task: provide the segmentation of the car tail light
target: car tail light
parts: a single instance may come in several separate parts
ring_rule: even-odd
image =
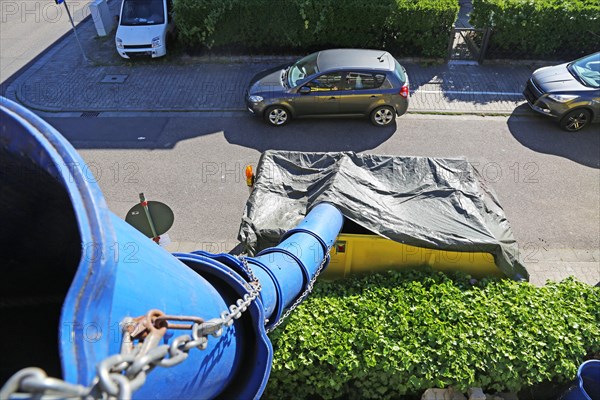
[[[399,94],[403,97],[407,98],[409,95],[409,89],[408,85],[404,84],[401,88]]]

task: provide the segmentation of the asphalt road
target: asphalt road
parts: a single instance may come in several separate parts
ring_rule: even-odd
[[[394,128],[378,129],[361,119],[326,119],[298,120],[283,128],[270,128],[257,119],[242,114],[228,117],[57,118],[48,120],[72,141],[90,167],[89,179],[97,179],[111,209],[122,218],[138,200],[138,194],[143,191],[148,199],[165,202],[174,209],[176,221],[169,235],[181,251],[200,249],[211,251],[230,251],[237,243],[237,230],[248,194],[243,175],[244,165],[256,163],[262,151],[269,149],[313,151],[348,151],[436,157],[463,157],[472,162],[496,192],[522,249],[525,261],[535,261],[546,251],[570,249],[596,253],[600,246],[600,141],[598,124],[578,135],[568,135],[543,117],[499,117],[408,115],[399,118]]]

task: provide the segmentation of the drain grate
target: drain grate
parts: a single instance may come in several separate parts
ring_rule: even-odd
[[[84,111],[86,112],[82,112],[80,117],[98,117],[100,113],[101,112],[91,111]]]
[[[128,76],[129,75],[119,74],[114,74],[112,75],[105,75],[103,79],[99,82],[104,83],[124,83]]]

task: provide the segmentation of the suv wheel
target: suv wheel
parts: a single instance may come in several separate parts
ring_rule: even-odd
[[[591,118],[591,114],[588,110],[584,109],[580,109],[571,111],[564,115],[560,121],[560,127],[564,130],[571,132],[576,132],[582,129],[587,126],[590,122]]]
[[[286,107],[280,106],[271,106],[266,110],[264,115],[266,122],[273,126],[282,126],[288,123],[291,118],[291,114],[289,112]]]
[[[370,117],[371,121],[375,126],[382,127],[387,126],[393,122],[395,118],[395,112],[393,108],[389,106],[381,106],[374,109],[371,113]]]

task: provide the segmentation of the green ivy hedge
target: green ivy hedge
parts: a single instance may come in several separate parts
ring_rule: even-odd
[[[472,286],[468,276],[457,274],[450,276],[438,272],[397,271],[333,282],[318,282],[314,291],[283,325],[270,335],[275,350],[272,372],[265,394],[266,399],[295,398],[397,398],[401,396],[419,394],[428,388],[453,386],[463,390],[474,386],[493,391],[517,391],[522,387],[548,381],[565,382],[574,378],[578,367],[586,355],[600,351],[600,290],[572,279],[540,287],[508,280],[484,280]]]
[[[473,0],[473,10],[471,14],[471,23],[478,28],[492,27],[492,33],[486,58],[571,59],[598,51],[600,47],[600,2],[596,0]]]
[[[267,53],[282,52],[306,52],[331,47],[383,48],[403,56],[444,57],[447,50],[450,32],[459,8],[457,0],[381,0],[377,1],[353,0],[177,0],[174,5],[175,19],[181,40],[187,47],[222,49]]]

